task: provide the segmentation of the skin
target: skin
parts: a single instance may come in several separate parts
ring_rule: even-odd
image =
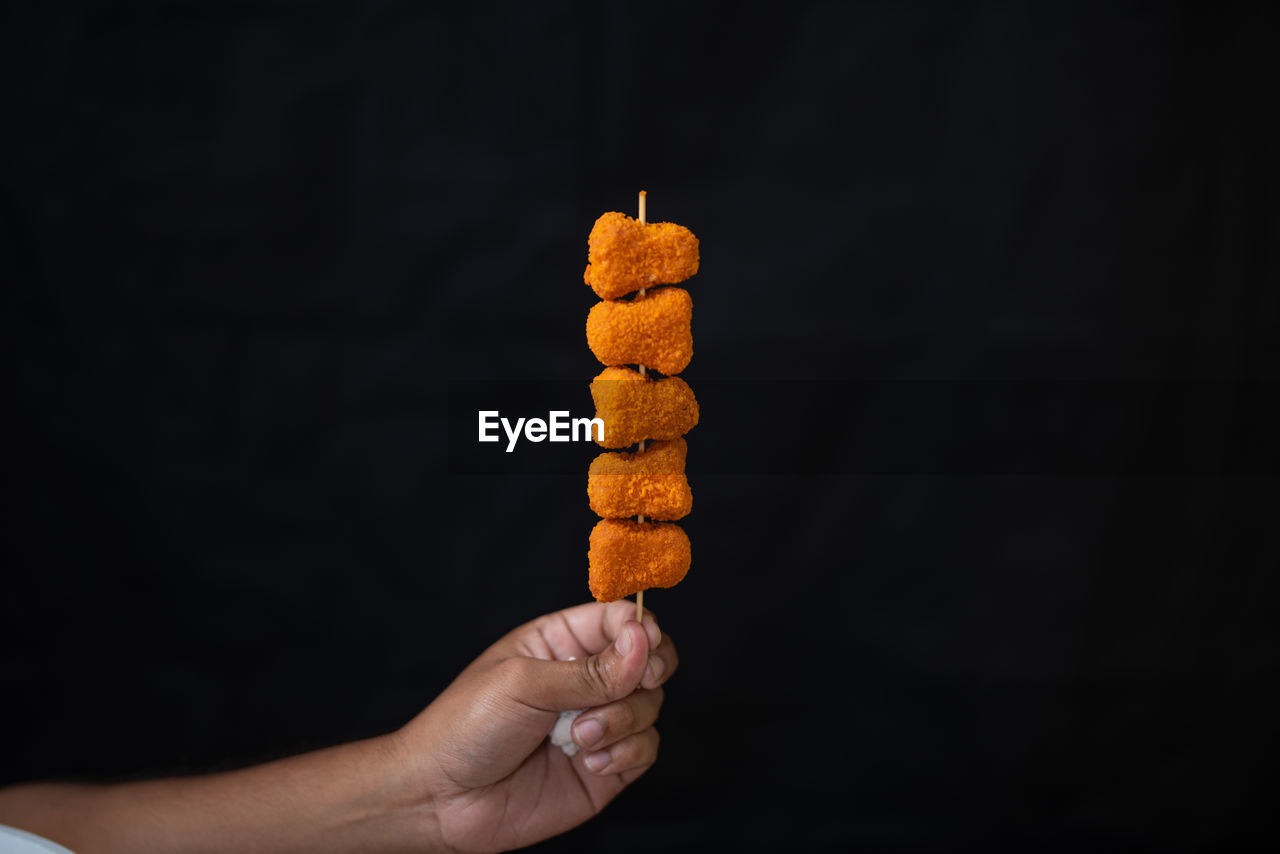
[[[661,633],[651,612],[637,624],[632,602],[590,603],[541,617],[510,632],[478,657],[420,714],[395,733],[240,770],[197,777],[104,785],[33,783],[0,790],[0,823],[27,829],[85,854],[120,851],[381,852],[494,852],[528,845],[565,831],[594,816],[654,763],[659,745],[655,724],[663,699],[663,685],[679,665],[674,643]],[[580,751],[572,759],[546,740],[560,710],[587,708],[572,727]]]

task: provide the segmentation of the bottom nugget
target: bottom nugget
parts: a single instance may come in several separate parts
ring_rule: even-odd
[[[691,564],[691,545],[688,537],[680,527],[672,523],[603,519],[592,530],[589,541],[589,588],[596,599],[603,602],[613,601],[653,587],[672,587],[684,578]]]

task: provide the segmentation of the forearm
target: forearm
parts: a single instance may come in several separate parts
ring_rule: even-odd
[[[98,786],[67,784],[29,784],[0,791],[0,821],[40,834],[80,852],[217,851],[271,852],[382,851],[430,851],[438,848],[433,805],[422,785],[410,776],[417,763],[402,755],[398,736],[392,735],[349,744],[231,772],[195,777]]]

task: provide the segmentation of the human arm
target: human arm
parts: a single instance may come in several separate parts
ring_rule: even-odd
[[[424,711],[395,733],[240,770],[197,777],[109,785],[31,784],[0,790],[0,821],[39,833],[81,852],[144,851],[496,851],[527,845],[568,829],[593,816],[656,759],[657,733],[652,727],[663,698],[661,686],[679,663],[673,645],[647,613],[643,626],[628,619],[635,607],[622,603],[582,605],[541,617],[508,633],[473,662]],[[588,708],[575,724],[573,737],[584,749],[571,759],[545,740],[560,710]],[[600,742],[589,745],[582,736],[593,721],[602,725]],[[587,763],[603,756],[608,762],[594,771]]]

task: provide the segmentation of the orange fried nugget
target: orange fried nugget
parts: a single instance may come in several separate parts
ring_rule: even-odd
[[[630,302],[602,300],[589,311],[586,327],[588,344],[594,355],[605,365],[642,364],[669,375],[679,373],[689,364],[693,353],[691,328],[692,298],[685,289],[664,286]]]
[[[689,229],[673,223],[653,223],[643,224],[620,212],[607,212],[596,221],[589,235],[589,263],[584,274],[584,280],[602,299],[614,299],[636,290],[656,285],[680,283],[697,273],[699,262],[699,242]]]
[[[596,442],[605,448],[623,448],[644,439],[674,440],[686,433],[698,423],[699,411],[697,402],[688,384],[678,377],[667,377],[655,382],[626,367],[608,367],[593,379],[590,389],[596,408],[596,417],[604,421],[603,436]]]
[[[589,539],[589,588],[596,599],[603,602],[613,601],[653,587],[672,587],[684,578],[691,564],[691,545],[688,537],[679,526],[666,522],[637,522],[628,520],[602,519],[592,530]]]
[[[589,468],[588,493],[591,510],[603,518],[625,518],[641,515],[657,520],[670,521],[682,518],[691,511],[692,495],[685,472],[687,444],[682,437],[672,441],[656,441],[644,451],[636,453],[605,452],[596,457]]]

